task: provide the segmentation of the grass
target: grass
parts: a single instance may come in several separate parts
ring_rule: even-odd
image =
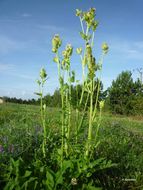
[[[99,132],[99,137],[100,142],[97,148],[95,153],[95,157],[102,157],[112,161],[118,165],[116,169],[110,169],[105,172],[103,171],[98,173],[97,175],[100,180],[103,189],[141,189],[143,182],[143,171],[142,167],[143,163],[143,155],[142,151],[143,147],[142,143],[143,135],[143,120],[139,120],[131,117],[119,116],[115,116],[107,113],[103,114],[101,125]],[[0,105],[0,144],[4,147],[4,152],[0,154],[1,171],[4,164],[8,165],[10,158],[17,158],[21,157],[30,162],[33,156],[35,150],[39,147],[42,142],[41,132],[39,111],[40,107],[38,106],[23,105],[7,103]],[[54,138],[58,138],[59,127],[60,109],[56,108],[47,108],[46,125],[50,125],[54,132],[54,136],[57,132],[57,137],[55,136]],[[127,182],[126,179],[135,179],[135,182]],[[84,135],[81,142],[82,144],[84,141]],[[55,139],[52,143],[56,143]],[[103,184],[107,184],[105,188]],[[86,126],[86,120],[85,123]]]

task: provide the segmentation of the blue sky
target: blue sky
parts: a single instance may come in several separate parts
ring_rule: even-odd
[[[75,15],[75,9],[78,8],[83,10],[87,10],[91,7],[96,7],[97,19],[99,22],[99,26],[95,35],[95,53],[97,60],[100,56],[102,42],[107,42],[110,48],[110,50],[104,61],[102,79],[105,88],[111,85],[112,80],[116,78],[119,73],[124,70],[131,70],[143,67],[143,13],[142,9],[143,5],[143,0],[63,0],[0,0],[0,96],[8,96],[26,99],[35,97],[34,92],[38,89],[35,80],[38,79],[39,71],[41,67],[45,67],[47,71],[49,78],[45,89],[45,93],[53,93],[58,84],[56,64],[52,62],[53,54],[51,51],[51,40],[54,35],[58,33],[63,40],[63,50],[66,43],[71,43],[75,50],[82,42],[79,37],[80,25],[78,18]],[[80,76],[81,66],[78,58],[74,53],[72,61],[73,67],[76,71],[78,79]],[[138,73],[134,71],[133,76],[134,78],[138,77]]]

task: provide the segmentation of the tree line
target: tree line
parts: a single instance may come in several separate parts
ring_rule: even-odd
[[[119,74],[115,80],[113,80],[111,85],[107,90],[103,90],[103,83],[98,81],[94,82],[97,83],[96,88],[94,92],[94,96],[95,98],[97,94],[97,88],[100,88],[99,95],[99,101],[104,100],[105,102],[105,108],[106,110],[116,114],[122,114],[126,115],[135,114],[143,114],[143,86],[142,82],[139,78],[134,81],[132,77],[132,75],[131,71],[123,71],[123,72]],[[61,105],[60,89],[56,89],[53,95],[49,94],[45,95],[43,99],[44,103],[49,107],[60,107]],[[80,84],[73,86],[72,85],[71,90],[72,94],[71,103],[74,109],[81,96],[82,90],[82,86],[83,85]],[[27,100],[19,99],[15,97],[13,98],[7,97],[3,97],[4,101],[7,102],[11,102],[15,103],[24,104],[39,105],[40,101],[40,99],[31,99]],[[87,101],[86,100],[87,95],[88,94],[84,93],[83,102]],[[88,106],[89,102],[87,102]],[[93,100],[95,101],[96,98]]]

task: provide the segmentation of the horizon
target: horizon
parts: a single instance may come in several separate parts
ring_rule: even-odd
[[[79,36],[80,26],[79,20],[75,15],[76,8],[86,11],[91,7],[96,7],[96,17],[99,23],[95,36],[95,54],[98,62],[100,55],[102,42],[106,42],[109,46],[109,51],[104,61],[103,66],[102,79],[104,89],[108,88],[121,72],[127,70],[132,71],[134,80],[139,77],[138,72],[133,72],[138,68],[143,68],[143,27],[141,18],[143,18],[143,11],[142,13],[143,2],[140,0],[132,1],[134,0],[119,1],[109,0],[108,2],[105,0],[89,0],[85,0],[78,2],[70,2],[54,0],[49,2],[43,0],[41,4],[39,0],[31,0],[30,2],[27,0],[19,2],[18,0],[2,0],[0,3],[0,23],[1,27],[0,36],[0,97],[6,96],[26,99],[39,98],[33,93],[37,91],[38,87],[35,81],[38,79],[40,68],[44,67],[46,70],[49,78],[46,84],[45,90],[45,94],[49,93],[52,94],[58,86],[57,70],[56,65],[52,60],[54,55],[51,49],[51,40],[54,35],[58,33],[61,37],[63,41],[62,48],[63,50],[67,43],[71,43],[74,48],[75,53],[76,48],[83,44]],[[72,60],[72,67],[76,72],[78,80],[81,75],[80,73],[81,65],[78,57],[74,52]]]

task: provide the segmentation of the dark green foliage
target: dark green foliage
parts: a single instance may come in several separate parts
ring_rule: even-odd
[[[82,86],[83,85],[79,84],[75,86],[72,85],[71,90],[71,104],[73,108],[76,108],[77,106],[77,102],[81,101],[80,100],[81,95],[82,91]],[[105,99],[107,95],[107,92],[105,91],[103,91],[103,84],[104,83],[100,82],[100,85],[98,81],[94,82],[96,83],[96,87],[94,91],[93,100],[93,105],[94,105],[96,100],[97,92],[98,84],[99,86],[99,98],[98,102]],[[82,104],[80,105],[80,109],[83,109],[87,98],[87,94],[85,91],[83,98]],[[87,106],[89,107],[90,102],[89,98],[88,101]]]
[[[20,98],[12,97],[11,98],[6,96],[4,96],[3,99],[5,102],[9,102],[13,103],[24,104],[37,105],[39,105],[39,101],[35,99],[31,99],[25,100]]]
[[[117,78],[114,82],[113,80],[111,87],[109,89],[109,94],[108,96],[110,108],[111,109],[113,113],[124,114],[134,114],[143,113],[143,107],[142,103],[143,97],[143,87],[140,81],[141,80],[138,80],[134,82],[132,77],[132,73],[129,71],[123,71]]]
[[[97,150],[97,154],[101,155],[107,159],[110,159],[113,163],[117,163],[117,167],[111,168],[110,167],[108,171],[100,172],[99,172],[98,176],[100,180],[103,185],[105,184],[104,188],[109,190],[114,189],[118,190],[131,189],[140,189],[141,186],[142,188],[143,182],[143,170],[142,166],[143,162],[142,156],[143,158],[143,151],[142,153],[143,146],[142,141],[143,137],[142,134],[138,133],[139,132],[134,132],[127,128],[127,123],[118,121],[114,122],[116,121],[111,122],[111,120],[106,120],[104,121],[103,122],[103,127],[100,129],[100,133],[99,138],[104,137],[100,146],[98,146]]]

